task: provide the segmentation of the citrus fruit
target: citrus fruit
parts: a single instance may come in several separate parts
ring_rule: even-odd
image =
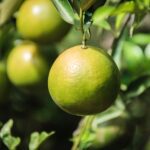
[[[120,79],[119,78],[119,73],[118,69],[116,65],[110,56],[103,50],[95,47],[89,46],[85,49],[81,48],[81,45],[79,45],[66,50],[61,54],[60,54],[53,64],[49,73],[48,84],[49,91],[52,97],[55,102],[59,106],[64,110],[69,113],[77,115],[86,115],[98,113],[108,108],[114,101],[117,95],[119,88]]]
[[[146,69],[146,58],[143,51],[141,47],[131,42],[127,41],[125,43],[124,41],[123,50],[122,57],[123,63],[123,67],[128,70],[131,74],[138,75],[136,74],[143,73]]]
[[[149,44],[147,45],[146,46],[144,52],[146,58],[148,62],[148,67],[150,63],[150,44]]]
[[[17,19],[16,18],[18,32],[23,36],[21,37],[28,39],[40,42],[42,43],[58,41],[59,40],[66,34],[70,26],[65,22],[62,19],[58,13],[56,9],[53,5],[51,1],[52,0],[26,0],[22,5],[19,10],[18,14]]]
[[[23,43],[13,48],[10,52],[7,59],[7,73],[10,80],[13,84],[17,86],[24,87],[36,86],[42,83],[47,78],[48,74],[49,67],[47,61],[44,56],[41,52],[39,48],[36,44],[28,42],[24,43]]]

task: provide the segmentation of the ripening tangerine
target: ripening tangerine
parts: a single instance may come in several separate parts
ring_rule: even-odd
[[[19,87],[27,88],[32,87],[36,87],[42,85],[46,79],[48,75],[49,66],[45,56],[44,55],[41,51],[40,47],[36,44],[31,42],[25,42],[21,44],[14,47],[10,52],[7,59],[7,72],[9,80],[16,86]]]
[[[88,115],[95,114],[101,112],[105,110],[113,103],[117,96],[119,88],[120,82],[120,76],[119,71],[115,63],[111,57],[103,50],[95,47],[89,46],[85,49],[84,49],[79,45],[66,50],[55,60],[55,61],[51,68],[49,73],[48,84],[49,91],[52,98],[57,105],[65,111],[72,114],[77,115]]]

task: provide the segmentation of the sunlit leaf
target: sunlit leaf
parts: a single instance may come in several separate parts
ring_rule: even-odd
[[[111,15],[116,16],[114,15],[118,15],[122,13],[134,13],[134,12],[136,8],[136,4],[132,1],[128,1],[128,2],[121,3],[121,4],[117,6],[115,10],[113,11]]]
[[[22,3],[24,0],[13,0],[13,3],[12,0],[4,0],[1,5],[0,8],[1,8],[0,15],[0,26],[6,23],[12,16]]]
[[[29,146],[29,150],[37,150],[42,143],[48,138],[54,134],[54,132],[52,132],[48,133],[43,131],[44,132],[38,133],[39,132],[34,132],[31,134]]]
[[[138,78],[129,84],[127,91],[125,92],[128,98],[129,97],[130,98],[139,96],[140,95],[146,91],[150,86],[150,75],[144,75],[146,76],[142,76]]]
[[[125,16],[126,18],[126,13],[122,13],[116,16],[116,18],[115,27],[116,31],[120,31],[121,27],[124,22]]]
[[[130,40],[137,44],[142,45],[146,45],[150,43],[150,35],[149,34],[139,33],[134,35],[133,36]]]
[[[115,7],[111,6],[103,6],[99,8],[94,12],[93,17],[93,22],[94,24],[98,24],[100,21],[105,19],[109,17],[112,12],[114,11]]]
[[[115,7],[115,6],[106,5],[98,8],[94,13],[93,18],[93,22],[95,23],[96,21],[96,23],[101,21],[102,20],[103,20],[111,16],[114,16],[119,15],[123,13],[125,14],[126,13],[133,13],[135,10],[135,4],[132,0],[131,2],[126,2],[122,3],[119,5]]]
[[[111,25],[107,22],[109,21],[103,20],[102,20],[98,23],[94,23],[94,25],[95,25],[102,28],[106,30],[111,30]]]
[[[68,0],[52,0],[52,1],[60,14],[63,19],[67,22],[71,24],[74,24],[74,20],[75,18],[73,9]]]
[[[19,137],[15,137],[11,135],[11,129],[13,125],[13,121],[11,118],[9,121],[5,123],[0,131],[0,137],[5,145],[6,145],[9,150],[16,150],[17,147],[20,143],[20,138]]]

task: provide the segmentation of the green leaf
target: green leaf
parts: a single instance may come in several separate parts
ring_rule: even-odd
[[[116,16],[116,18],[115,27],[116,31],[120,31],[122,25],[124,21],[123,21],[125,18],[126,17],[126,13],[122,13]],[[119,33],[118,32],[118,34],[119,34]]]
[[[93,17],[93,24],[97,24],[101,22],[100,21],[105,19],[109,17],[112,12],[114,11],[115,7],[111,6],[103,6],[99,8],[94,12]]]
[[[149,9],[150,11],[150,1],[148,0],[135,0],[138,5],[139,9],[144,10],[148,10]]]
[[[67,22],[71,24],[74,24],[74,18],[75,20],[74,11],[71,5],[68,0],[52,0],[53,3],[57,9],[63,19]]]
[[[127,97],[130,98],[136,97],[139,96],[147,90],[150,86],[150,76],[148,75],[143,76],[145,75],[142,76],[136,79],[132,82],[130,83],[126,92],[125,92]]]
[[[135,43],[141,45],[146,45],[150,43],[150,35],[148,34],[140,33],[138,33],[134,35],[133,36],[130,40]]]
[[[127,2],[121,3],[121,4],[117,6],[115,10],[113,11],[111,15],[113,16],[118,15],[122,13],[134,13],[135,11],[136,6],[134,2],[133,1],[129,1]]]
[[[144,0],[144,4],[150,11],[150,0]]]
[[[75,10],[73,11],[76,11],[79,16],[80,14],[80,8],[81,8],[80,4],[80,0],[71,0],[70,3],[71,4],[73,9]]]
[[[95,23],[100,22],[100,21],[105,19],[111,16],[121,15],[119,14],[124,13],[133,13],[135,10],[135,3],[132,1],[128,2],[126,2],[122,3],[116,7],[115,6],[111,6],[107,5],[100,7],[94,12],[93,17],[93,22]]]
[[[95,25],[102,28],[106,30],[111,30],[111,26],[106,20],[102,20],[98,23],[94,23],[94,25]]]
[[[1,26],[7,22],[12,16],[16,11],[22,3],[24,1],[22,0],[13,0],[13,3],[12,0],[5,0],[1,3],[1,4],[0,8],[1,6],[0,14],[0,26]]]
[[[5,123],[0,131],[0,137],[4,143],[8,148],[10,150],[16,150],[17,147],[20,143],[20,138],[19,137],[15,137],[11,135],[11,129],[13,125],[13,121],[11,118],[9,121]]]
[[[91,7],[97,0],[80,0],[80,5],[82,10],[85,11]]]
[[[48,133],[43,131],[44,132],[38,133],[39,132],[34,132],[31,134],[29,146],[29,150],[37,150],[42,143],[48,138],[54,134],[54,132],[52,132]]]

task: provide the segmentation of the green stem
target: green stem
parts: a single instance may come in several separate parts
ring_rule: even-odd
[[[78,148],[82,137],[86,130],[90,127],[92,123],[94,118],[95,118],[94,114],[93,116],[89,116],[85,117],[85,119],[82,126],[81,127],[79,136],[76,140],[71,150],[80,150]]]
[[[80,7],[80,26],[82,34],[82,48],[85,49],[86,47],[86,34],[84,30],[84,19],[85,13]]]

